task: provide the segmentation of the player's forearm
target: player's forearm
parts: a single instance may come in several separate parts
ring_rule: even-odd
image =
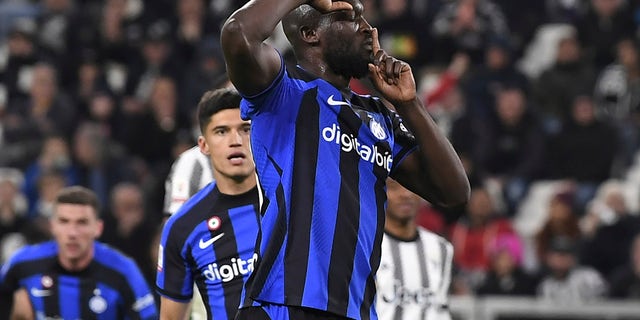
[[[418,154],[421,166],[420,172],[426,172],[432,185],[438,189],[440,205],[449,206],[455,206],[463,204],[468,200],[470,189],[469,182],[459,157],[449,141],[441,132],[431,117],[427,113],[421,101],[417,98],[407,102],[394,102],[394,106],[416,138],[419,147]]]
[[[223,36],[227,33],[235,33],[248,42],[261,43],[269,37],[282,18],[296,7],[308,2],[307,0],[251,0],[229,17],[223,28]]]

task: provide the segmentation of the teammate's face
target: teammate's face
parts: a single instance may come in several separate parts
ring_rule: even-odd
[[[387,219],[398,220],[396,221],[407,222],[413,220],[417,214],[421,201],[419,197],[393,180],[387,178]]]
[[[328,65],[336,74],[351,78],[361,78],[368,74],[368,63],[373,62],[372,47],[372,28],[362,15],[363,11],[363,4],[359,1],[354,1],[354,9],[337,11],[326,14],[323,18],[321,24],[324,28],[323,40],[324,58]]]
[[[65,203],[56,205],[54,214],[51,219],[51,227],[52,233],[59,247],[59,258],[63,265],[68,266],[84,265],[90,261],[93,257],[93,250],[94,240],[100,236],[103,226],[102,221],[98,219],[94,208],[88,205],[74,204],[68,204]]]
[[[254,164],[251,153],[250,146],[250,121],[243,121],[240,117],[240,108],[222,110],[213,115],[203,135],[199,139],[199,144],[201,151],[209,156],[213,166],[216,180],[225,179],[230,179],[237,182],[243,182],[250,176],[254,174]]]

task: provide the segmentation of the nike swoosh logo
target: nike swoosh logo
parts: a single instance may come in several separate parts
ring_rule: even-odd
[[[44,297],[52,295],[50,290],[42,290],[34,288],[31,288],[30,290],[31,294],[35,297]]]
[[[350,106],[350,104],[344,101],[336,100],[335,100],[333,95],[332,95],[327,99],[327,103],[330,105],[335,106],[339,106],[343,105],[346,106]]]
[[[200,249],[204,249],[208,247],[221,238],[224,234],[225,233],[222,233],[206,241],[203,241],[203,239],[200,239],[199,246]]]

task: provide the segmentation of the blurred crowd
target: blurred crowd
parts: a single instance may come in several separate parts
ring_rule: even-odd
[[[467,207],[446,210],[425,204],[418,223],[450,239],[455,247],[453,294],[536,295],[556,300],[579,301],[601,297],[640,298],[640,181],[636,165],[640,136],[640,0],[364,0],[367,20],[379,29],[382,47],[394,56],[410,63],[427,109],[452,142],[463,161],[474,190]],[[225,69],[219,45],[219,28],[227,16],[246,1],[233,0],[1,0],[0,13],[0,264],[19,246],[49,238],[47,220],[56,191],[67,185],[82,185],[93,189],[101,200],[106,227],[101,239],[135,258],[153,284],[158,230],[161,223],[165,179],[175,157],[195,144],[198,130],[194,112],[201,93],[225,81]],[[289,58],[287,42],[280,36],[270,40]],[[355,91],[368,92],[371,86],[364,80],[351,83]]]

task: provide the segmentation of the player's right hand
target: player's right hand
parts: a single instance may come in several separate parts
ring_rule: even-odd
[[[323,13],[342,10],[352,10],[353,6],[349,2],[345,1],[321,0],[311,0],[307,3],[319,11]]]

